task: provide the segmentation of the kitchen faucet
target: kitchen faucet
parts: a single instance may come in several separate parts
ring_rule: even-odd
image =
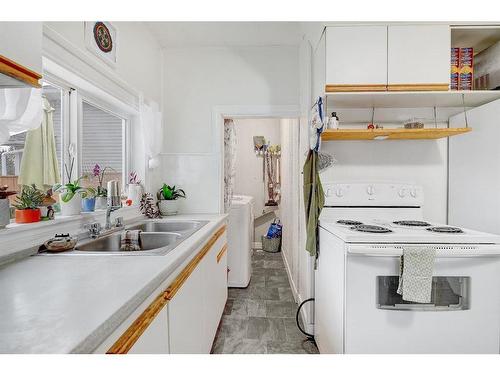
[[[107,186],[108,194],[107,201],[106,216],[106,220],[105,229],[108,230],[112,228],[111,220],[110,218],[111,212],[115,211],[121,208],[122,206],[121,202],[121,198],[118,192],[118,181],[113,180],[108,182]]]

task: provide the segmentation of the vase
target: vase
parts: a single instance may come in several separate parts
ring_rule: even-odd
[[[82,204],[81,209],[82,207],[82,212],[94,212],[95,208],[96,200],[95,196],[91,198],[83,198],[82,200]]]
[[[105,197],[100,196],[95,198],[95,210],[105,210],[107,207],[107,198]]]
[[[0,199],[0,229],[3,228],[10,223],[10,209],[9,200],[7,199]]]
[[[143,192],[143,187],[139,184],[129,184],[128,187],[127,198],[132,201],[131,206],[139,206],[140,202]]]
[[[178,212],[178,200],[160,200],[158,203],[159,208],[161,216],[167,216],[176,215]]]
[[[68,202],[60,201],[61,213],[62,216],[70,216],[79,215],[81,212],[82,204],[82,200],[80,195],[79,194],[75,194]]]
[[[40,209],[36,208],[37,209],[25,209],[21,210],[17,209],[15,211],[15,222],[21,224],[39,222],[41,217]]]

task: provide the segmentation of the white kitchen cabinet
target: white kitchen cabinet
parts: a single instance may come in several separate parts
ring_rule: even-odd
[[[389,25],[388,30],[388,63],[388,90],[411,91],[417,90],[428,91],[440,90],[445,91],[449,90],[450,72],[450,59],[451,35],[449,25],[403,25],[393,26]]]
[[[42,22],[0,22],[0,54],[9,59],[35,72],[42,73]]]
[[[170,354],[209,354],[223,311],[227,297],[227,257],[225,253],[226,243],[226,233],[224,232],[211,246],[178,291],[168,303],[168,320],[170,340]]]
[[[387,26],[344,26],[326,27],[326,91],[385,91],[387,83]]]
[[[154,319],[130,349],[127,353],[134,354],[169,354],[169,349],[168,316],[166,307],[164,307]]]
[[[210,352],[225,305],[227,298],[227,243],[220,241],[204,258],[202,267],[205,273],[204,284],[204,291],[205,299],[204,314],[206,323],[205,328],[207,340],[206,339],[204,352]]]
[[[205,327],[203,305],[205,291],[203,287],[204,281],[204,271],[200,266],[201,262],[189,276],[180,289],[175,295],[168,305],[168,321],[170,337],[170,353],[175,354],[200,354],[205,353]]]

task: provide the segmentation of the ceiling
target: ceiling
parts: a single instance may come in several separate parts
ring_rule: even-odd
[[[201,46],[247,46],[298,45],[301,37],[299,22],[145,22],[162,47],[181,47],[186,46],[190,47]]]

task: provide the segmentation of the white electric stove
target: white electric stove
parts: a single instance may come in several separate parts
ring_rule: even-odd
[[[327,183],[323,185],[325,193],[325,205],[320,218],[320,240],[319,255],[315,279],[315,338],[321,353],[499,353],[500,341],[500,236],[426,221],[423,216],[424,193],[421,187],[411,184],[389,183]],[[422,304],[405,301],[396,293],[400,258],[405,246],[436,248],[432,300],[430,304]]]

